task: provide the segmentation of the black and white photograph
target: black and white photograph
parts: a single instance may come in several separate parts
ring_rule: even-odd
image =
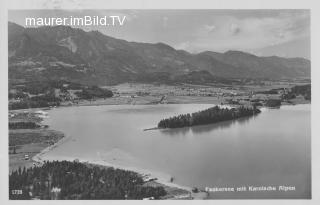
[[[2,164],[8,183],[6,191],[8,201],[19,200],[222,200],[253,199],[257,200],[296,199],[310,201],[313,197],[312,178],[312,133],[311,102],[314,96],[311,72],[311,47],[313,43],[311,16],[311,10],[307,8],[221,9],[209,8],[191,9],[110,9],[105,5],[95,9],[74,7],[74,9],[53,6],[40,9],[8,9],[6,22],[7,40],[7,67],[1,68],[7,71],[7,104],[3,105],[7,113],[7,135],[1,137],[8,139],[5,152],[8,163]]]

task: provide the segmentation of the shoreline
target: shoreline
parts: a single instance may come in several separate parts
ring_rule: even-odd
[[[62,144],[71,139],[71,137],[69,136],[64,136],[64,137],[54,144],[47,147],[42,150],[38,153],[32,157],[32,160],[42,165],[43,164],[45,160],[43,160],[41,156],[49,152],[53,149]]]
[[[149,178],[157,178],[157,179],[153,181],[162,185],[160,186],[165,186],[172,187],[184,190],[188,192],[192,195],[192,187],[183,186],[176,183],[170,181],[171,176],[168,176],[167,174],[149,170],[138,168],[140,167],[131,167],[123,165],[117,165],[104,160],[92,160],[82,159],[71,157],[56,157],[53,159],[46,160],[44,156],[46,154],[57,147],[68,141],[73,138],[71,137],[73,136],[67,136],[65,135],[64,137],[54,144],[42,150],[34,156],[33,155],[32,160],[42,165],[44,161],[53,161],[55,160],[60,161],[67,160],[65,161],[70,161],[79,160],[79,162],[84,163],[91,165],[96,165],[106,167],[112,167],[116,169],[120,169],[132,171],[137,173],[141,175],[142,176],[149,176]],[[148,129],[144,129],[144,131],[149,130],[154,130],[159,128],[150,128]],[[42,108],[38,108],[38,110],[43,110]],[[77,105],[80,106],[86,106],[84,105]],[[69,107],[67,106],[60,106],[63,107]],[[286,106],[291,106],[289,105],[283,105]],[[71,107],[75,107],[73,106],[68,106]],[[94,106],[98,106],[100,105],[96,105]],[[305,103],[300,103],[303,104]],[[307,103],[310,104],[312,103]]]
[[[65,138],[67,139],[62,139],[55,144],[42,150],[42,151],[33,157],[32,160],[42,165],[45,161],[69,161],[71,162],[76,160],[80,162],[81,163],[91,165],[102,166],[106,168],[110,168],[111,167],[115,169],[120,169],[134,172],[138,174],[142,177],[144,176],[148,176],[148,178],[153,179],[152,181],[158,183],[162,186],[167,186],[167,187],[180,189],[186,191],[190,193],[191,196],[192,192],[192,187],[185,186],[172,182],[168,181],[170,180],[170,176],[164,173],[148,170],[137,167],[132,167],[120,165],[113,164],[109,162],[102,160],[92,160],[82,159],[70,157],[57,157],[54,159],[44,159],[43,156],[44,155],[49,152],[56,147],[68,141],[68,140],[72,138],[69,136]],[[150,182],[150,181],[146,181],[146,182]]]
[[[139,102],[135,103],[125,102],[108,102],[113,98],[107,99],[99,99],[92,101],[84,100],[77,104],[63,104],[59,106],[49,107],[29,108],[21,109],[7,110],[10,112],[26,112],[40,110],[44,111],[56,108],[78,107],[87,106],[96,106],[117,105],[153,105],[174,104],[210,104],[228,106],[234,106],[234,104],[223,103],[223,101],[219,99],[211,99],[214,97],[202,97],[205,98],[211,98],[204,101],[191,101],[193,100],[187,101],[181,101],[162,103]],[[303,100],[305,101],[292,102],[294,103],[283,102],[280,107],[283,106],[291,106],[303,104],[311,104],[311,101]],[[263,109],[266,106],[262,106]],[[150,128],[148,129],[152,129],[154,128]]]
[[[147,176],[151,179],[156,178],[155,180],[151,180],[165,186],[171,187],[184,190],[189,192],[191,195],[192,191],[192,187],[185,186],[174,183],[169,181],[171,176],[167,174],[159,172],[143,169],[142,169],[138,167],[132,167],[120,165],[113,164],[109,162],[102,160],[92,160],[82,159],[70,157],[62,158],[64,157],[56,157],[55,159],[51,159],[47,160],[43,158],[43,156],[55,148],[70,140],[72,136],[65,136],[60,140],[56,143],[44,149],[39,153],[32,157],[32,160],[40,164],[41,165],[46,161],[68,161],[73,162],[71,161],[77,160],[81,163],[92,165],[102,166],[108,168],[108,167],[112,167],[115,169],[119,169],[131,171],[135,172],[142,176]]]

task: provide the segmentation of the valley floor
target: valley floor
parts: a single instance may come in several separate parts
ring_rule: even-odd
[[[105,88],[113,91],[114,96],[110,98],[102,98],[90,100],[80,100],[75,102],[67,101],[61,103],[61,106],[69,106],[106,105],[117,105],[130,104],[134,105],[153,104],[224,104],[228,104],[227,100],[234,100],[238,101],[242,104],[246,104],[250,99],[259,99],[263,100],[268,99],[280,99],[281,94],[259,94],[253,95],[254,92],[264,91],[274,89],[283,88],[287,88],[300,84],[296,82],[297,83],[275,83],[268,85],[246,85],[242,86],[224,85],[216,85],[212,86],[206,85],[193,85],[189,84],[179,85],[165,85],[126,83],[114,86],[106,86]],[[303,104],[310,103],[310,101],[306,100],[302,97],[298,97],[282,104]]]

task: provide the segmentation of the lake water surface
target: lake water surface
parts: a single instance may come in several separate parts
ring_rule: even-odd
[[[311,127],[310,105],[283,106],[279,109],[264,109],[258,116],[209,125],[167,130],[159,130],[143,131],[143,129],[155,127],[160,119],[184,113],[198,111],[213,106],[206,104],[177,104],[173,105],[118,105],[66,107],[49,110],[49,118],[44,121],[52,128],[64,132],[69,138],[66,142],[44,155],[44,159],[78,159],[98,162],[102,161],[122,167],[130,167],[159,172],[169,177],[174,177],[174,182],[181,185],[192,187],[230,187],[253,186],[294,186],[296,190],[284,192],[275,191],[259,192],[226,192],[209,194],[213,198],[310,198],[311,194],[310,142],[311,138]]]

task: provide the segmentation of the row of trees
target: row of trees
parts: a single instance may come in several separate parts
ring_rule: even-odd
[[[261,111],[254,106],[252,107],[247,107],[241,106],[237,108],[230,108],[232,109],[224,108],[220,108],[219,106],[215,106],[208,109],[190,114],[183,114],[165,119],[161,120],[158,124],[158,128],[177,128],[191,126],[209,124],[223,121],[236,119],[241,117],[250,116],[260,113]]]
[[[45,162],[42,167],[20,168],[17,170],[12,172],[9,177],[9,199],[31,199],[33,196],[41,199],[53,199],[53,190],[59,190],[58,197],[57,199],[140,199],[148,197],[153,197],[158,200],[161,196],[167,195],[163,187],[153,187],[143,186],[143,180],[141,176],[135,172],[111,168],[104,168],[97,166],[90,166],[79,162],[57,161]],[[22,190],[22,194],[18,195],[14,193],[14,190]]]
[[[20,122],[9,122],[9,129],[32,129],[39,128],[40,126],[40,125],[34,122],[26,122],[22,121]]]

